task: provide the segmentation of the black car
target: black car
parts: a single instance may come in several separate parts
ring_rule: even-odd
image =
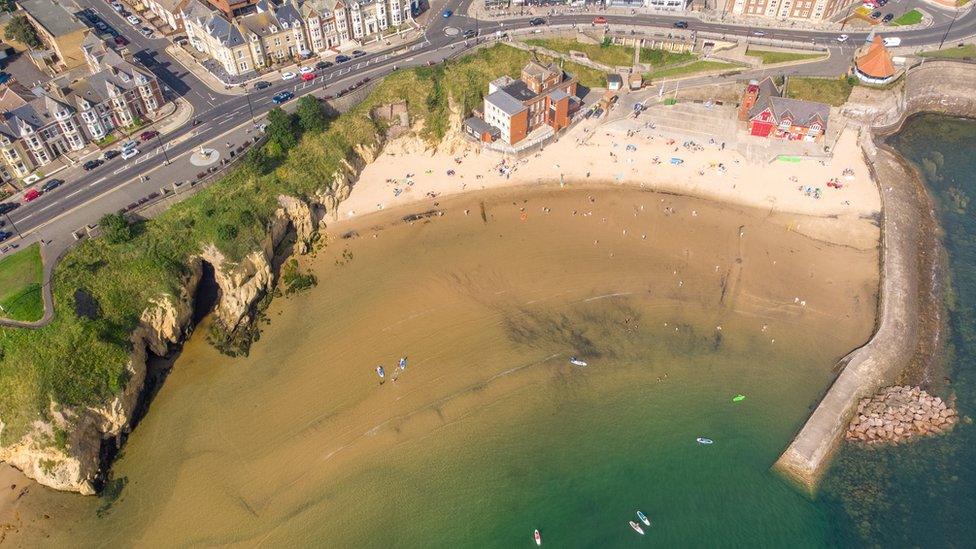
[[[0,214],[5,214],[18,208],[21,205],[18,203],[0,203]]]
[[[354,58],[358,58],[366,55],[366,52],[361,50],[355,50],[351,53]]]
[[[689,24],[685,21],[677,21],[673,24],[674,28],[683,29],[687,29]]]
[[[350,57],[346,55],[338,55],[336,58],[336,63],[342,63],[347,62],[351,60],[351,57]]]
[[[541,18],[542,17],[538,17],[530,20],[529,23],[532,26],[537,26],[545,24],[545,19]]]
[[[102,156],[104,160],[109,160],[118,156],[121,154],[118,150],[112,149],[105,151]]]
[[[282,104],[294,97],[293,93],[289,91],[283,91],[276,94],[272,97],[272,101],[278,105]]]
[[[266,81],[258,81],[253,85],[253,89],[257,90],[261,90],[267,88],[271,86],[271,83],[270,83]]]
[[[13,233],[10,232],[0,231],[0,242],[2,242],[13,236]]]
[[[894,17],[894,14],[890,13],[888,13],[883,17],[882,21],[883,23],[887,23],[891,21]]]
[[[318,70],[322,70],[327,69],[335,65],[331,62],[325,61],[320,61],[315,64],[315,69]]]
[[[98,159],[95,159],[87,161],[83,164],[83,168],[85,171],[89,171],[98,167],[103,164],[103,161]]]
[[[52,179],[42,184],[41,191],[48,192],[58,187],[64,183],[64,181],[59,179]]]
[[[473,29],[468,29],[464,31],[463,36],[465,38],[471,38],[475,36],[477,32]]]
[[[870,15],[872,19],[876,19],[880,17],[881,17],[882,14],[880,10],[876,10]]]

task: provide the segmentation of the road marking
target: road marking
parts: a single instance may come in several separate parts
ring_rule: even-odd
[[[118,169],[113,172],[113,175],[117,175],[122,172],[128,169],[129,168],[129,164],[125,164],[124,166]]]
[[[107,178],[107,176],[96,180],[90,183],[89,186],[94,186],[106,180]]]

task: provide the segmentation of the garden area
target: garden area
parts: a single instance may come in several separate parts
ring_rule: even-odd
[[[835,106],[841,106],[847,101],[856,83],[856,79],[844,77],[835,79],[808,77],[809,78],[793,77],[788,79],[785,97],[820,102]]]
[[[922,13],[914,9],[907,12],[889,23],[893,26],[905,26],[919,24],[922,20]]]

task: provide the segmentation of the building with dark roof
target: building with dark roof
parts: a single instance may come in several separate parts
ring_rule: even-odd
[[[750,135],[795,140],[815,141],[821,139],[826,130],[830,112],[830,106],[822,103],[782,97],[782,92],[769,77],[760,82],[752,81],[747,87],[741,105],[750,105],[747,110],[740,110],[740,119],[744,111]]]
[[[579,100],[575,97],[578,80],[554,64],[546,65],[532,60],[523,69],[519,81],[505,75],[489,83],[488,95],[484,99],[484,121],[498,130],[502,140],[513,145],[525,138],[533,130],[546,125],[558,130],[568,126],[572,112],[579,108]]]

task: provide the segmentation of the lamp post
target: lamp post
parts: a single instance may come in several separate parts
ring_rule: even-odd
[[[958,10],[953,13],[953,16],[940,42],[938,50],[941,50],[956,19],[958,15]]]
[[[4,215],[11,226],[17,233],[18,237],[23,238],[23,236],[11,218],[10,219],[9,213],[5,213]]]
[[[156,132],[156,136],[157,142],[162,150],[165,162],[165,165],[169,165],[170,161],[166,152],[166,148],[161,140],[161,134],[158,132]]]
[[[248,89],[245,86],[245,95],[251,117],[252,125],[255,123],[255,119],[252,105],[250,101]]]

